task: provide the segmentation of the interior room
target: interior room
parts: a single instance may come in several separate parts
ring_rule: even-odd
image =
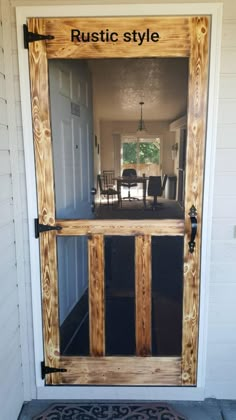
[[[184,219],[184,199],[188,74],[188,58],[143,59],[67,60],[50,60],[49,65],[49,75],[56,211],[57,218],[75,219]],[[152,354],[158,356],[177,356],[181,355],[183,286],[182,276],[183,241],[178,238],[152,238],[152,253],[155,257],[152,267]],[[105,297],[106,317],[106,355],[135,355],[135,243],[132,237],[106,236],[104,246]],[[59,288],[60,344],[62,354],[89,356],[89,310],[88,287],[88,236],[57,238]],[[171,255],[172,264],[167,272],[165,259]],[[124,322],[120,322],[121,317],[125,320],[127,340],[122,340],[124,333]],[[173,333],[165,334],[166,328]]]
[[[55,180],[57,217],[116,219],[183,218],[186,144],[187,101],[188,87],[188,58],[148,58],[124,59],[65,60],[51,60],[49,67],[51,110],[55,177],[61,180]],[[87,209],[80,204],[87,199],[90,205]],[[62,129],[58,132],[60,125]]]

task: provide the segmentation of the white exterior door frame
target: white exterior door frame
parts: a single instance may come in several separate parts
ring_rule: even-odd
[[[86,399],[137,399],[200,400],[204,398],[207,340],[208,308],[210,261],[211,235],[215,157],[215,152],[217,121],[220,62],[222,3],[193,3],[191,4],[135,4],[135,9],[133,4],[111,5],[49,6],[20,6],[16,8],[17,16],[18,49],[19,57],[21,97],[26,174],[28,205],[29,234],[31,266],[32,298],[35,360],[37,395],[39,399],[75,398]],[[96,386],[60,387],[46,387],[41,379],[40,363],[43,359],[43,350],[41,304],[40,275],[39,252],[38,242],[34,236],[34,218],[37,218],[37,207],[35,169],[33,145],[32,126],[30,117],[31,113],[29,76],[28,51],[24,49],[22,31],[22,27],[28,17],[32,17],[105,16],[146,16],[154,16],[169,15],[173,16],[184,15],[210,15],[212,20],[211,25],[210,58],[208,104],[206,151],[205,161],[204,192],[201,261],[200,325],[198,363],[198,374],[197,387],[120,387]]]

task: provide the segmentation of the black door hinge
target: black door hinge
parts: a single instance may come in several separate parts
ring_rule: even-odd
[[[47,366],[45,366],[45,362],[43,360],[41,363],[41,375],[42,379],[45,379],[45,376],[48,374],[60,372],[67,372],[67,369],[58,368],[54,368]]]
[[[54,226],[39,224],[39,219],[34,219],[35,229],[35,238],[39,238],[39,234],[45,232],[55,230],[62,230],[62,227],[60,226]]]
[[[24,45],[24,48],[27,49],[29,48],[29,43],[32,42],[43,40],[51,40],[55,38],[54,36],[50,35],[44,35],[35,33],[28,31],[28,28],[26,24],[23,24]]]

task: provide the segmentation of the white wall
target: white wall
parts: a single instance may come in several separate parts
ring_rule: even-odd
[[[24,264],[23,259],[23,253],[20,257],[16,243],[16,237],[22,243],[23,239],[22,230],[18,224],[23,224],[23,215],[18,205],[18,194],[17,189],[20,183],[23,149],[17,144],[16,133],[11,126],[12,121],[16,125],[16,109],[10,119],[11,103],[9,92],[9,75],[7,64],[13,60],[12,52],[6,48],[9,42],[7,34],[10,24],[3,1],[0,5],[0,18],[1,22],[0,31],[0,251],[1,259],[0,282],[0,371],[0,402],[2,419],[15,420],[24,401],[24,397],[21,343],[23,336],[21,326],[21,309],[19,310],[20,294],[19,283],[20,279],[19,272]],[[22,197],[22,204],[26,205],[26,196]]]
[[[34,397],[34,372],[32,332],[31,295],[31,283],[29,273],[29,261],[27,209],[24,162],[24,151],[23,146],[17,57],[15,15],[4,0],[0,4],[0,18],[1,22],[0,29],[0,247],[1,263],[0,278],[0,342],[0,393],[1,419],[16,420],[24,400]]]
[[[24,152],[22,138],[17,57],[14,8],[9,6],[10,2],[1,0],[4,7],[3,27],[6,37],[2,44],[2,30],[0,26],[0,72],[7,74],[5,80],[0,73],[0,96],[7,99],[8,104],[1,100],[0,123],[0,234],[1,264],[0,285],[1,289],[0,304],[0,328],[1,332],[0,359],[1,378],[0,383],[0,393],[1,413],[4,419],[15,420],[23,400],[34,397],[34,371],[32,357],[33,352],[32,335],[32,320],[30,295],[31,281],[29,271],[29,259],[28,236],[26,225],[27,216],[26,189],[24,169]],[[236,285],[236,241],[235,237],[236,213],[236,125],[235,120],[236,96],[236,0],[224,0],[224,10],[220,88],[220,105],[218,122],[213,219],[213,231],[208,324],[206,390],[205,395],[228,398],[236,398],[236,312],[235,307]],[[63,3],[63,1],[31,1],[23,2],[30,4],[52,4]],[[14,4],[23,4],[22,0],[14,0]],[[7,71],[4,70],[3,59],[7,65]],[[170,3],[178,3],[178,0],[171,0]],[[9,120],[9,129],[5,128]],[[209,4],[209,0],[201,1]],[[3,45],[5,53],[1,50]],[[23,362],[23,375],[21,364]],[[24,395],[22,382],[24,382]],[[22,347],[20,352],[20,342]]]
[[[224,11],[220,84],[216,158],[213,211],[212,242],[212,252],[210,284],[207,365],[206,390],[207,394],[221,396],[225,398],[236,398],[236,307],[235,303],[236,291],[236,162],[236,53],[236,1],[224,1]]]

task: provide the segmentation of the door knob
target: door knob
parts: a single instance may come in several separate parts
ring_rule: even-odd
[[[194,252],[195,246],[195,239],[197,232],[197,211],[194,205],[191,206],[189,213],[191,224],[191,237],[189,243],[189,252],[192,253]]]

